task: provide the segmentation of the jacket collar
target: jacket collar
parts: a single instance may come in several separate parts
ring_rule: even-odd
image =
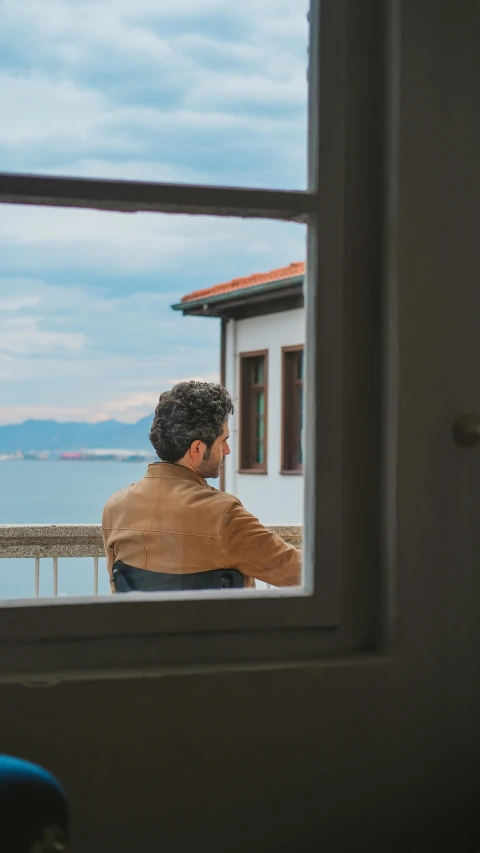
[[[148,465],[147,472],[145,476],[147,478],[185,479],[190,480],[208,488],[208,485],[205,479],[191,469],[176,463],[170,463],[161,461],[157,463],[152,463]]]

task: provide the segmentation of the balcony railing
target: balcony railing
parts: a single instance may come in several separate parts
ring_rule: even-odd
[[[0,525],[0,559],[31,559],[33,572],[32,594],[35,598],[40,596],[41,571],[50,571],[54,597],[59,595],[59,558],[92,558],[92,571],[90,593],[86,587],[84,594],[99,595],[99,558],[105,558],[105,553],[100,525]],[[268,526],[286,541],[297,547],[301,546],[302,526]],[[0,598],[2,598],[1,577],[0,572]]]

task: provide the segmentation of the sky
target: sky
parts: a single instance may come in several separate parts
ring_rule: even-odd
[[[307,0],[139,0],[1,0],[0,15],[0,171],[295,189],[306,187]],[[27,418],[96,421],[112,418],[132,423],[152,411],[160,393],[180,379],[195,378],[214,381],[219,379],[219,327],[217,319],[184,317],[170,307],[189,291],[305,259],[304,227],[291,223],[221,218],[132,214],[0,205],[0,424],[21,422]]]

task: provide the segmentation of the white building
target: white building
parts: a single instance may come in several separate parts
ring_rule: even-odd
[[[221,318],[220,379],[236,400],[236,409],[230,425],[231,454],[226,463],[220,487],[238,496],[244,505],[266,524],[301,524],[303,519],[303,470],[302,435],[305,322],[303,294],[304,263],[294,263],[290,266],[232,281],[188,294],[173,308],[189,315]]]

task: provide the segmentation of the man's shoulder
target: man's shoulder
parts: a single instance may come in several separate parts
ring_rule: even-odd
[[[135,482],[124,487],[109,497],[105,503],[103,511],[104,513],[119,503],[121,503],[125,497],[127,497],[128,493],[135,484]]]
[[[212,486],[208,486],[208,494],[210,495],[221,504],[225,506],[229,504],[240,506],[242,505],[239,499],[235,496],[227,492],[221,491]]]

